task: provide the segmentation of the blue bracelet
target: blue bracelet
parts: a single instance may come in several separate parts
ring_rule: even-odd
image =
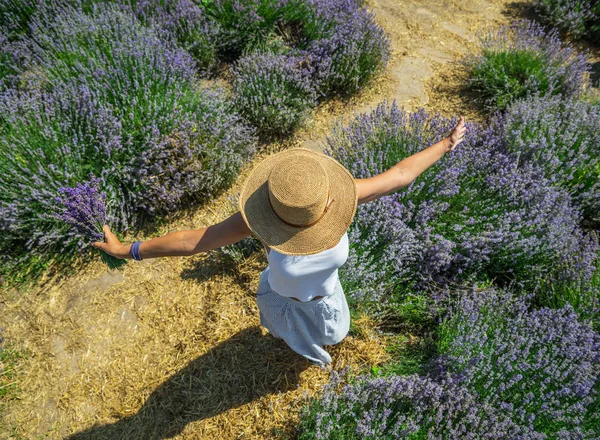
[[[139,242],[136,242],[131,245],[130,252],[131,255],[134,260],[140,261],[142,260],[139,249],[141,244],[141,241],[137,241]]]

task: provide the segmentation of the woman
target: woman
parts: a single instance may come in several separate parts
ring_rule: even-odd
[[[269,264],[261,274],[256,300],[259,308],[260,324],[268,329],[274,337],[283,339],[293,350],[319,366],[331,363],[332,359],[322,346],[337,344],[343,340],[349,331],[350,321],[349,309],[338,276],[338,268],[344,264],[348,255],[348,238],[346,232],[351,223],[358,204],[367,203],[410,184],[423,172],[462,142],[466,130],[462,116],[459,123],[445,139],[405,159],[381,174],[365,179],[356,179],[338,162],[323,154],[300,148],[289,149],[268,157],[256,165],[250,174],[242,190],[239,203],[240,211],[220,223],[198,230],[177,231],[142,243],[121,244],[115,235],[104,224],[105,242],[93,242],[94,246],[120,259],[131,258],[138,260],[167,256],[188,256],[214,249],[240,241],[252,234],[263,243]]]

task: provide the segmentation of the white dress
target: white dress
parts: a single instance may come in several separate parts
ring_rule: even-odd
[[[331,357],[322,346],[340,343],[346,336],[350,327],[350,311],[338,275],[338,268],[346,261],[348,253],[348,238],[345,234],[335,247],[313,255],[305,256],[291,256],[281,254],[271,249],[267,256],[270,265],[262,272],[256,298],[260,315],[260,325],[266,327],[273,336],[284,340],[290,348],[313,363],[323,367],[332,361]],[[309,300],[316,296],[323,296],[321,299]],[[278,290],[274,290],[270,280],[276,285]],[[296,301],[293,297],[300,299]]]

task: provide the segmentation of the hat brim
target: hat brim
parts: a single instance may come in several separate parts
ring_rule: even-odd
[[[243,218],[252,232],[269,247],[283,254],[290,255],[311,255],[328,249],[336,245],[351,224],[357,208],[358,194],[354,178],[348,170],[331,157],[305,148],[292,148],[270,156],[258,163],[247,178],[240,195],[239,208]],[[328,174],[330,189],[330,196],[333,200],[327,211],[317,223],[308,227],[294,227],[283,222],[274,212],[269,201],[267,181],[271,170],[298,152],[309,155],[320,162]]]

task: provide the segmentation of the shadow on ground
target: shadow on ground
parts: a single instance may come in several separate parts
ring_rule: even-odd
[[[192,280],[198,283],[206,282],[212,279],[216,275],[226,275],[231,276],[236,284],[244,290],[252,290],[252,280],[257,280],[260,273],[268,264],[263,254],[259,253],[251,254],[237,260],[231,258],[221,251],[210,251],[204,258],[196,260],[187,264],[180,274],[182,280]]]
[[[154,440],[170,438],[182,432],[188,423],[209,418],[228,410],[248,403],[268,394],[289,391],[298,387],[300,373],[311,366],[310,362],[298,355],[294,356],[283,341],[277,340],[268,334],[263,336],[259,326],[244,329],[191,362],[184,368],[173,375],[156,389],[152,393],[137,413],[132,416],[122,418],[115,423],[92,427],[87,430],[65,437],[69,440],[132,439]]]
[[[506,4],[502,12],[506,16],[513,19],[525,19],[538,21],[539,17],[535,10],[535,8],[530,2],[526,1],[517,1]]]

